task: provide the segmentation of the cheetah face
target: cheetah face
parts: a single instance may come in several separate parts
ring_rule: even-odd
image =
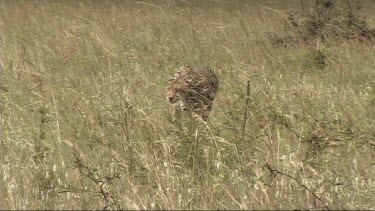
[[[184,94],[185,93],[187,93],[190,87],[190,85],[188,82],[184,81],[182,81],[182,82],[175,79],[171,79],[168,81],[167,88],[167,97],[170,103],[175,104],[173,103],[177,103]]]

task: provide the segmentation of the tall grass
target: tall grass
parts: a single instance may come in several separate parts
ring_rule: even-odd
[[[300,10],[300,1],[208,1],[53,1],[4,1],[0,2],[1,16],[2,75],[1,80],[0,209],[282,209],[375,209],[375,150],[375,51],[373,45],[350,40],[320,43],[316,46],[297,44],[280,47],[273,46],[267,34],[271,31],[283,35],[283,14],[274,11]],[[168,78],[174,74],[176,67],[183,64],[199,67],[211,67],[219,76],[221,84],[210,120],[206,123],[194,118],[186,118],[179,124],[172,121],[172,109],[165,99],[165,87]],[[366,14],[371,27],[375,4],[371,1],[352,1]],[[312,5],[304,4],[306,10]]]

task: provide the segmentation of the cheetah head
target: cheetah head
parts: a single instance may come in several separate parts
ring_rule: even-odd
[[[184,93],[187,93],[191,86],[191,84],[187,81],[179,81],[176,79],[170,79],[168,80],[167,89],[167,97],[169,101],[169,102],[173,104],[178,102],[179,101],[182,96],[183,98]]]

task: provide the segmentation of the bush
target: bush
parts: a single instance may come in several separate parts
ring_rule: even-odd
[[[286,27],[286,31],[292,31],[294,35],[288,35],[281,37],[271,37],[271,39],[274,44],[278,44],[292,41],[296,42],[311,43],[318,39],[324,42],[328,42],[329,40],[352,39],[357,39],[374,42],[375,30],[373,29],[369,29],[366,19],[363,17],[358,17],[354,15],[350,2],[347,1],[348,8],[334,0],[316,0],[310,13],[306,15],[289,14],[285,21]]]

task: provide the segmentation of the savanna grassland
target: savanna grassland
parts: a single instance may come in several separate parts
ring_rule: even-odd
[[[352,14],[362,19],[349,27],[338,27],[337,21],[330,21],[324,28],[335,28],[321,33],[320,25],[302,18],[299,27],[290,18],[300,17],[313,11],[312,1],[289,0],[277,1],[235,0],[207,1],[152,1],[24,0],[0,0],[1,68],[0,210],[9,209],[375,209],[375,43],[365,36],[367,28],[357,33],[352,28],[365,22],[369,29],[375,28],[375,1],[351,0]],[[196,117],[173,121],[173,109],[164,96],[167,79],[174,75],[177,67],[186,64],[198,68],[209,67],[216,71],[221,83],[208,123]],[[337,0],[342,12],[349,11],[347,1]]]

